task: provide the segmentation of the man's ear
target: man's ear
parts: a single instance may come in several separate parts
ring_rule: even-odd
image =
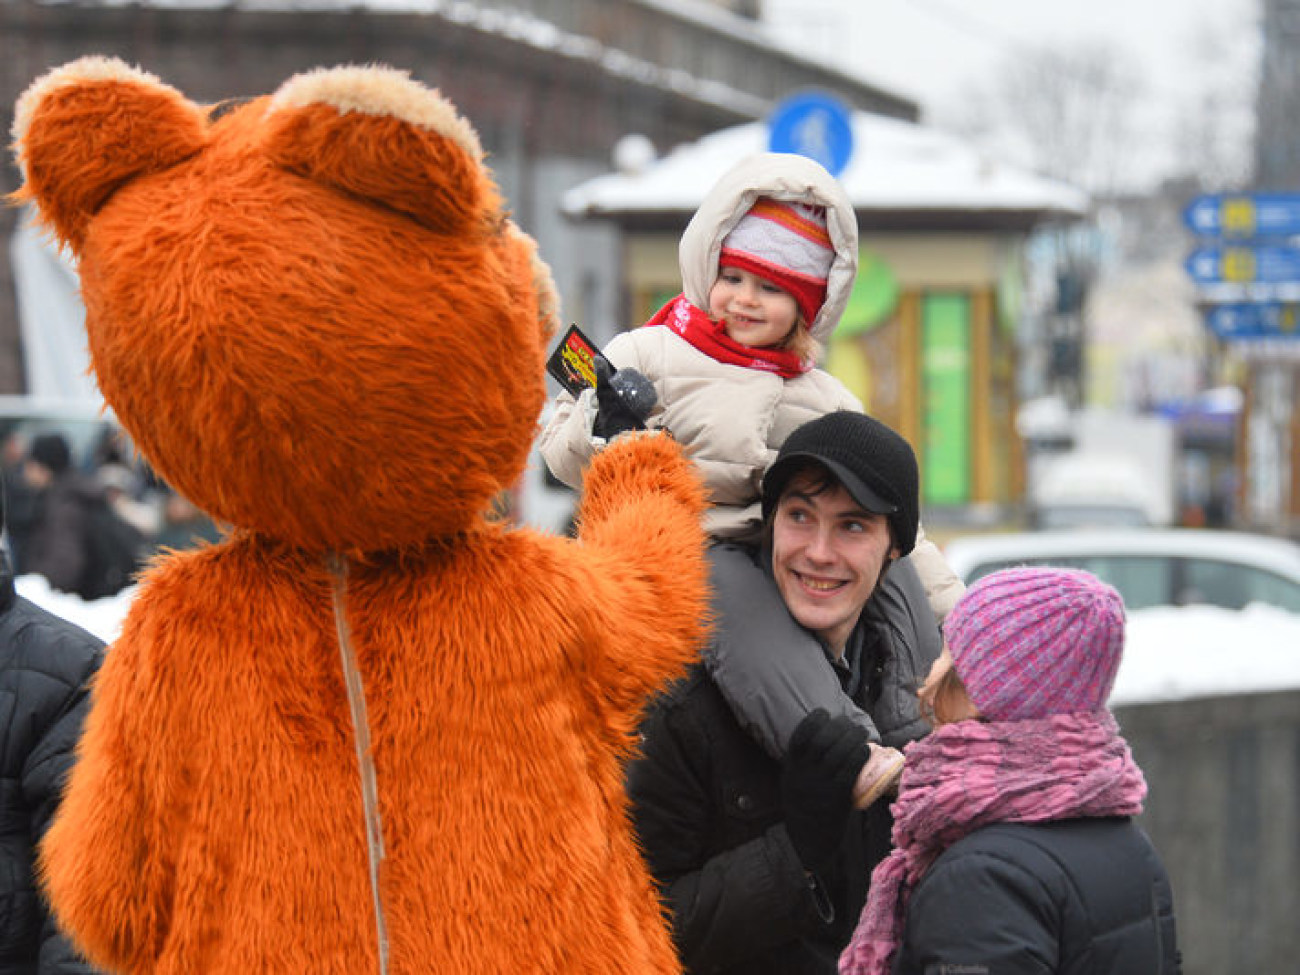
[[[406,72],[381,66],[318,69],[288,78],[271,99],[263,147],[272,161],[290,172],[401,213],[437,233],[461,235],[477,230],[492,234],[504,231],[505,220],[500,197],[483,163],[483,154],[476,132],[438,92],[411,79]]]
[[[153,76],[112,57],[88,56],[58,67],[35,81],[17,101],[13,131],[16,161],[25,183],[7,199],[12,203],[36,202],[40,221],[79,255],[90,220],[118,188],[135,177],[171,167],[204,148],[207,136],[205,112]]]
[[[899,549],[893,545],[888,552],[884,555],[872,595],[878,590],[885,580],[893,566],[897,562],[900,555]]]

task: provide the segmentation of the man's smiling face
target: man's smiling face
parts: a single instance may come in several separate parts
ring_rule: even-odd
[[[776,583],[789,611],[799,623],[822,638],[836,655],[840,654],[865,604],[875,588],[887,558],[898,556],[892,545],[886,516],[865,511],[837,481],[818,472],[803,472],[792,477],[782,495],[773,517],[773,569]]]

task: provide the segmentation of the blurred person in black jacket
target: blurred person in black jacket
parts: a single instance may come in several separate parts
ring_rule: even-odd
[[[21,479],[30,499],[25,512],[14,511],[9,527],[14,551],[19,557],[16,569],[19,574],[35,573],[44,576],[53,588],[66,592],[76,592],[86,566],[85,538],[89,487],[72,465],[71,451],[65,438],[58,433],[44,433],[33,438],[21,469]]]
[[[24,563],[24,554],[21,547],[35,516],[36,492],[28,485],[24,472],[29,450],[29,439],[21,430],[8,430],[0,447],[0,469],[3,475],[3,488],[7,510],[7,531],[4,539],[7,543],[10,561],[17,574],[21,574]]]
[[[0,885],[0,975],[88,975],[95,971],[80,960],[73,946],[59,933],[35,879],[36,850],[55,812],[89,704],[89,682],[102,660],[103,642],[77,626],[51,614],[16,593],[7,551],[0,547]],[[0,530],[4,524],[3,492],[0,492]]]
[[[10,535],[17,574],[40,574],[52,588],[91,600],[114,595],[130,584],[146,553],[145,535],[112,505],[106,486],[74,469],[69,445],[61,434],[47,433],[34,437],[22,469],[22,481],[30,496],[23,518],[11,512]]]

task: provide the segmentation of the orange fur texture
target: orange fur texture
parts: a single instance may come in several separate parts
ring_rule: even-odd
[[[606,449],[589,471],[578,542],[490,524],[482,517],[494,493],[520,475],[544,395],[542,360],[556,310],[549,276],[527,237],[509,222],[472,130],[438,94],[387,68],[338,68],[293,77],[275,94],[220,115],[192,103],[151,76],[109,58],[86,58],[50,72],[20,99],[14,132],[25,200],[79,259],[93,368],[106,399],[157,471],[212,514],[236,526],[223,544],[161,559],[150,569],[94,688],[94,702],[64,802],[42,848],[41,871],[59,920],[93,961],[112,972],[364,974],[379,967],[359,773],[325,555],[347,554],[346,616],[365,689],[385,853],[378,874],[393,973],[655,973],[679,971],[660,907],[629,830],[621,777],[640,709],[695,656],[707,607],[700,484],[674,443],[657,435],[626,438]]]

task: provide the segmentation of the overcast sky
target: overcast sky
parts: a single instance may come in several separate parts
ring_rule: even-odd
[[[1207,87],[1220,89],[1252,79],[1258,52],[1259,0],[918,0],[765,0],[767,15],[788,38],[858,74],[909,95],[921,103],[926,121],[949,122],[962,112],[971,88],[987,83],[1004,60],[1027,47],[1097,40],[1127,53],[1145,82],[1139,101],[1143,127],[1153,145],[1153,166],[1167,165],[1175,117]],[[1248,126],[1236,136],[1248,140]]]

